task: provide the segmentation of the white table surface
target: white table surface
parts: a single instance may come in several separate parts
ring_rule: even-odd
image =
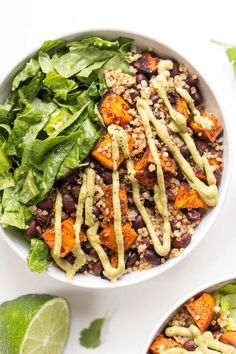
[[[0,37],[1,41],[0,70],[0,80],[2,80],[8,71],[27,54],[37,47],[46,39],[51,39],[70,33],[93,29],[121,29],[138,32],[155,37],[180,52],[196,66],[214,88],[220,99],[225,118],[232,132],[236,131],[236,81],[223,49],[210,43],[210,38],[236,44],[236,30],[235,19],[236,5],[235,1],[194,1],[186,0],[162,1],[154,0],[140,1],[72,0],[24,0],[1,1]],[[24,262],[16,256],[0,238],[0,302],[28,293],[44,292],[66,296],[70,303],[72,311],[72,326],[69,340],[65,353],[98,354],[140,354],[146,339],[156,322],[168,308],[186,293],[198,286],[221,276],[236,272],[236,234],[235,229],[236,207],[236,171],[232,162],[232,177],[227,197],[223,209],[215,223],[202,242],[192,253],[173,269],[160,276],[141,284],[126,288],[104,291],[85,291],[58,282],[45,275],[39,275],[31,273]],[[109,312],[112,314],[103,331],[103,343],[97,350],[90,350],[80,347],[78,340],[78,333],[94,319]],[[231,148],[235,157],[236,147],[234,142]]]

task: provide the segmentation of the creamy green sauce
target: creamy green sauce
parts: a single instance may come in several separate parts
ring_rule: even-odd
[[[179,149],[173,141],[169,134],[166,126],[155,118],[148,104],[144,100],[140,99],[137,102],[137,109],[141,117],[145,116],[144,117],[150,121],[155,128],[157,133],[159,137],[163,142],[179,166],[187,181],[193,189],[197,191],[205,203],[209,206],[215,206],[218,201],[218,190],[216,185],[216,181],[211,167],[208,161],[205,157],[202,158],[203,164],[203,168],[206,174],[208,185],[207,185],[195,176],[194,172],[191,166],[181,153]]]
[[[166,200],[164,180],[163,173],[160,163],[159,157],[156,150],[155,157],[158,165],[157,178],[158,183],[155,187],[155,199],[157,207],[159,212],[163,218],[164,223],[163,230],[163,243],[161,243],[157,235],[152,223],[151,219],[141,201],[140,195],[139,184],[135,177],[136,171],[135,171],[133,162],[131,158],[128,146],[128,139],[126,134],[124,130],[120,126],[114,125],[110,125],[108,130],[111,135],[116,135],[119,142],[119,145],[125,157],[127,166],[128,176],[132,186],[133,196],[134,202],[139,212],[143,219],[151,238],[153,242],[153,245],[157,253],[161,256],[167,255],[171,248],[170,242],[171,230],[168,218],[167,200]],[[154,146],[155,150],[156,149],[154,141],[150,140]]]
[[[192,325],[188,329],[187,327],[175,326],[166,328],[165,333],[167,337],[173,337],[177,336],[184,337],[188,337],[195,340],[196,345],[196,349],[193,353],[200,353],[205,354],[214,353],[235,354],[236,350],[234,347],[225,344],[216,340],[210,331],[201,332],[196,326]],[[167,354],[183,354],[190,352],[182,348],[173,348],[160,352]]]
[[[159,96],[163,101],[167,108],[172,119],[172,122],[170,123],[170,127],[174,132],[179,134],[185,143],[189,150],[192,156],[195,163],[201,168],[203,168],[202,158],[201,157],[190,134],[187,131],[187,121],[185,117],[180,113],[173,109],[169,101],[167,96],[167,92],[169,87],[167,81],[170,76],[170,71],[173,67],[172,62],[168,60],[164,60],[159,63],[158,70],[158,76],[152,80],[152,86],[156,89]],[[186,90],[181,88],[176,87],[176,91],[185,99],[188,106],[193,115],[195,122],[207,129],[211,129],[213,123],[207,118],[202,116],[195,106],[192,98]]]
[[[95,171],[92,169],[87,169],[87,188],[90,192],[87,198],[90,199],[85,205],[85,213],[89,228],[87,231],[88,240],[97,253],[102,264],[104,269],[104,275],[108,277],[111,280],[115,280],[123,274],[125,270],[124,253],[123,236],[121,226],[121,215],[120,216],[117,214],[121,214],[120,206],[119,204],[117,209],[117,198],[119,202],[119,187],[118,192],[113,190],[113,203],[115,200],[114,209],[114,226],[116,238],[117,247],[118,255],[118,267],[116,268],[112,267],[109,259],[106,253],[100,243],[99,237],[97,233],[99,225],[99,221],[95,222],[93,220],[92,202],[93,202],[95,186]],[[114,166],[118,166],[117,165],[118,160],[115,160]],[[113,186],[115,184],[117,187],[117,181],[113,181]],[[118,198],[116,197],[118,193]],[[118,158],[119,160],[119,153]],[[119,184],[119,177],[118,182]]]
[[[201,113],[197,109],[194,104],[194,101],[186,89],[181,88],[177,87],[176,90],[179,94],[186,102],[188,106],[188,107],[193,115],[193,117],[194,121],[204,129],[210,130],[213,126],[213,122],[209,119],[207,117],[201,116]]]

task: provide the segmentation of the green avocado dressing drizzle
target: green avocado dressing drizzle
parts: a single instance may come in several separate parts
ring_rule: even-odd
[[[173,337],[177,336],[186,337],[194,339],[196,345],[196,349],[192,353],[207,354],[219,353],[230,354],[236,354],[236,349],[229,345],[223,343],[213,338],[213,334],[209,331],[201,332],[195,325],[191,325],[189,328],[185,327],[178,326],[174,326],[166,328],[165,333],[167,337]],[[171,349],[161,351],[161,353],[170,354],[186,354],[190,352],[182,348],[173,348]]]

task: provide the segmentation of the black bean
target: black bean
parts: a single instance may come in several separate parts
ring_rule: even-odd
[[[138,214],[135,219],[132,223],[133,228],[136,230],[140,229],[141,228],[145,227],[145,224],[141,215],[139,214]]]
[[[38,230],[37,229],[38,224],[37,223],[35,219],[32,219],[29,225],[29,227],[26,231],[26,235],[31,237],[38,236],[39,234]]]
[[[71,194],[65,192],[65,193],[62,194],[62,198],[63,206],[65,210],[66,211],[70,213],[75,212],[76,210],[76,202],[74,198]]]
[[[98,219],[100,214],[100,210],[97,206],[93,206],[93,215]]]
[[[180,149],[180,151],[183,156],[183,157],[188,158],[190,157],[190,153],[188,148],[186,147],[188,146],[182,146]]]
[[[160,111],[159,110],[157,111],[155,110],[153,114],[154,114],[155,118],[160,119],[161,119]]]
[[[45,200],[41,201],[38,205],[39,208],[43,210],[45,210],[49,212],[51,212],[53,209],[53,202],[52,198],[46,198]]]
[[[202,154],[206,151],[209,151],[210,149],[210,148],[207,142],[205,142],[201,140],[195,140],[195,144],[197,149],[200,154],[200,155],[204,155]]]
[[[166,197],[167,195],[168,202],[173,203],[175,202],[176,197],[175,195],[170,188],[166,190]]]
[[[220,183],[222,175],[222,171],[218,168],[213,172],[216,179],[217,186],[219,183]]]
[[[179,69],[179,63],[174,59],[170,59],[173,63],[173,68],[170,72],[171,77],[175,77],[175,76],[180,74]]]
[[[176,179],[180,182],[182,182],[184,178],[184,176],[181,171],[182,170],[178,170],[177,172]]]
[[[86,264],[82,266],[78,271],[78,273],[85,273],[83,272],[88,271],[88,265]]]
[[[195,351],[196,347],[196,344],[194,340],[190,339],[188,339],[184,344],[183,346],[185,350],[190,351]]]
[[[106,172],[102,173],[101,177],[102,177],[105,184],[112,184],[112,172],[108,171],[104,171]]]
[[[128,258],[126,262],[126,266],[127,268],[130,267],[134,266],[135,262],[138,261],[139,257],[138,253],[134,251],[134,252],[131,253]]]
[[[128,194],[127,199],[128,197],[128,202],[129,206],[133,206],[134,205],[134,201],[132,195],[130,194]]]
[[[175,219],[172,219],[170,222],[172,231],[179,229],[180,229],[179,223],[180,224],[179,220]]]
[[[51,218],[49,214],[45,215],[44,214],[42,211],[38,210],[35,216],[35,218],[38,224],[43,227],[47,227],[49,225]]]
[[[173,238],[172,243],[172,248],[176,248],[178,249],[185,248],[190,244],[191,240],[191,234],[187,233],[185,233],[180,236],[182,237]]]
[[[168,93],[168,98],[171,104],[175,104],[176,102],[177,97],[176,96],[174,93],[170,93],[169,95]]]
[[[92,272],[93,270],[94,275],[99,276],[101,276],[103,272],[103,267],[101,262],[99,261],[98,261],[94,263],[92,267]]]
[[[198,77],[194,76],[189,76],[186,81],[187,85],[191,86],[189,87],[193,86],[196,86],[198,82]]]
[[[73,197],[77,199],[79,195],[81,187],[79,184],[75,184],[77,185],[72,186],[70,190],[70,192],[73,196]]]
[[[146,81],[147,82],[148,81],[147,77],[143,74],[142,73],[138,73],[137,75],[136,73],[136,82],[137,86],[139,83],[140,85],[142,81]]]
[[[158,102],[159,98],[160,97],[156,94],[153,94],[150,99],[152,99],[150,100],[154,103],[152,104],[156,104]]]
[[[130,92],[130,96],[133,102],[137,101],[135,100],[136,98],[141,96],[140,91],[139,90],[135,90],[132,92]]]
[[[161,259],[156,253],[154,250],[146,250],[144,253],[144,257],[146,261],[147,262],[153,265],[160,265],[161,261]]]
[[[148,235],[147,237],[143,238],[143,242],[146,246],[148,250],[153,250],[154,248],[153,244],[151,243],[151,239]]]
[[[196,93],[195,93],[191,95],[193,99],[196,106],[200,105],[203,101],[203,99],[202,94],[201,94],[199,89],[196,89]]]
[[[200,221],[201,219],[201,213],[200,215],[199,211],[192,209],[193,210],[186,211],[186,215],[189,221],[196,222]]]
[[[65,257],[66,261],[70,263],[72,266],[74,263],[76,258],[73,254],[72,252],[70,253]]]
[[[218,323],[213,324],[215,325],[210,325],[208,329],[208,330],[212,332],[216,332],[220,330],[221,330],[221,328],[218,324]]]
[[[91,256],[95,258],[97,258],[97,253],[94,248],[91,247],[87,249],[87,253]]]
[[[170,127],[167,126],[167,130],[170,136],[171,134],[172,136],[173,132]]]

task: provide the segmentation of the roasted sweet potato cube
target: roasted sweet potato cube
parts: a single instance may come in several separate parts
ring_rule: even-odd
[[[192,188],[186,183],[181,183],[175,200],[174,207],[175,209],[196,208],[208,209],[208,207],[204,201],[202,200],[197,191]]]
[[[104,187],[105,204],[104,219],[103,218],[104,223],[110,222],[114,217],[113,201],[112,194],[112,185],[108,185]],[[122,215],[125,215],[127,213],[128,209],[128,200],[125,186],[124,184],[120,184],[120,188],[119,195],[120,199],[121,211]]]
[[[215,115],[208,113],[202,113],[202,117],[206,117],[213,122],[213,125],[211,129],[205,129],[194,121],[192,121],[190,122],[190,126],[194,132],[200,136],[202,136],[212,143],[215,142],[216,138],[220,135],[223,130],[223,129],[222,125],[218,122],[218,120]]]
[[[193,318],[194,321],[198,327],[202,332],[206,330],[209,326],[213,318],[214,314],[214,308],[216,304],[215,298],[210,294],[208,293],[204,293],[204,294],[194,301],[187,304],[187,309]]]
[[[64,220],[61,225],[62,237],[61,253],[61,257],[63,258],[69,253],[73,250],[75,242],[75,234],[73,224],[74,226],[74,220],[71,218],[67,218],[69,219]],[[55,233],[54,229],[46,230],[43,234],[43,238],[44,240],[51,249],[53,249],[55,240]],[[82,243],[87,241],[87,236],[85,232],[86,231],[81,230],[80,235],[80,242]]]
[[[158,57],[154,56],[149,53],[144,53],[138,60],[133,63],[133,66],[139,71],[144,73],[145,74],[150,75],[155,74],[157,73],[158,65],[158,64],[160,60]]]
[[[156,171],[156,167],[153,158],[149,149],[147,149],[143,155],[135,164],[136,177],[140,183],[142,185],[148,189],[153,189],[155,185],[157,182]],[[170,175],[174,175],[176,171],[176,164],[174,160],[174,159],[169,156],[167,156],[162,152],[160,152],[159,155],[162,168],[164,173]]]
[[[112,139],[110,134],[106,134],[95,147],[91,153],[93,157],[101,163],[104,167],[108,169],[113,170],[112,151]],[[128,141],[129,147],[129,151],[131,152],[133,148],[134,144],[134,141],[130,136]],[[120,156],[118,164],[119,166],[124,160],[124,156],[122,152],[120,150]]]
[[[120,96],[115,93],[114,91],[110,90],[105,93],[99,104],[99,111],[103,119],[105,125],[109,125],[113,124],[124,125],[128,124],[133,118],[131,114],[127,112],[130,108],[130,105]]]
[[[221,342],[225,344],[230,345],[236,348],[236,331],[232,331],[230,332],[226,332],[221,335],[220,340]]]
[[[116,238],[113,223],[108,223],[100,233],[99,236],[101,243],[108,248],[116,252],[117,250]],[[135,241],[138,236],[138,235],[135,231],[130,225],[130,224],[127,223],[122,225],[122,231],[124,239],[124,247],[126,251],[130,248]]]
[[[182,97],[178,96],[176,102],[176,110],[183,115],[184,115],[187,120],[189,120],[189,116],[188,107],[186,102]]]
[[[152,354],[159,354],[169,349],[176,348],[181,348],[182,346],[173,339],[164,337],[165,336],[160,336],[156,338],[150,347],[150,350]]]

